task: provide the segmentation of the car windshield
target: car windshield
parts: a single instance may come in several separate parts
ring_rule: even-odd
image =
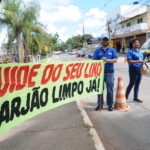
[[[142,45],[141,49],[150,49],[150,39],[148,40]]]

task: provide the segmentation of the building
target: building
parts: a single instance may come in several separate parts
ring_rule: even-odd
[[[114,42],[114,46],[117,50],[119,53],[121,49],[128,50],[129,46],[129,40],[132,38],[138,38],[141,44],[142,45],[150,36],[150,6],[148,5],[144,5],[142,6],[138,4],[134,4],[136,5],[129,6],[127,5],[121,6],[116,10],[111,13],[107,16],[107,24],[108,32],[110,37]]]

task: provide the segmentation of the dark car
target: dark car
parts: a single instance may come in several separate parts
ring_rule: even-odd
[[[85,57],[85,49],[82,49],[77,52],[77,57]]]
[[[92,58],[93,56],[94,50],[93,50],[89,48],[88,51],[88,58]]]

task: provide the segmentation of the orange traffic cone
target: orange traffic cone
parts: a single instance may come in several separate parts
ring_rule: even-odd
[[[126,101],[125,93],[124,88],[123,81],[121,77],[118,77],[118,83],[116,95],[115,105],[115,109],[121,111],[127,111],[129,108]]]

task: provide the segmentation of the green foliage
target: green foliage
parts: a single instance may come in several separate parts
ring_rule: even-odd
[[[34,24],[30,26],[31,27],[27,29],[26,32],[23,33],[24,41],[24,45],[27,55],[32,54],[36,55],[42,51],[43,48],[44,50],[44,46],[45,46],[48,34],[46,32],[42,27],[36,24]]]
[[[68,45],[68,49],[74,49],[83,47],[83,43],[85,39],[86,40],[93,38],[94,37],[90,34],[85,34],[84,36],[82,35],[83,36],[79,35],[75,36],[71,38],[70,38],[66,41],[66,45]]]
[[[49,48],[49,52],[58,51],[62,51],[63,49],[63,45],[60,40],[59,37],[58,33],[53,34],[55,35],[51,34],[49,34],[46,39],[45,42],[46,40],[45,45],[47,45]]]
[[[8,63],[11,59],[11,57],[7,56],[4,58],[4,63]]]
[[[26,40],[24,35],[29,34],[27,35],[31,34],[32,30],[31,31],[32,27],[30,26],[34,25],[37,19],[39,13],[39,7],[37,4],[33,3],[28,3],[28,5],[25,5],[23,1],[24,0],[6,0],[8,1],[4,1],[2,7],[0,21],[0,25],[6,27],[7,27],[8,31],[9,39],[9,43],[11,43],[17,40],[19,60],[20,62],[23,61],[24,53],[25,53],[24,50],[26,50],[24,46],[26,44],[27,46],[27,42]],[[37,42],[38,40],[35,41],[37,47],[36,48],[39,46],[39,42]],[[26,53],[28,53],[27,51]]]

